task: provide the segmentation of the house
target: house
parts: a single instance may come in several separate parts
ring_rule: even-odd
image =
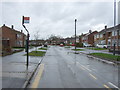
[[[36,46],[40,46],[44,44],[45,42],[45,40],[39,39],[37,40],[29,40],[29,45]]]
[[[82,41],[80,43],[90,44],[90,45],[94,46],[94,35],[99,32],[95,31],[92,32],[90,29],[89,32],[85,34],[83,34],[81,35],[79,40]]]
[[[75,37],[68,37],[66,38],[65,39],[65,44],[70,45],[71,44],[75,44]],[[76,43],[79,43],[79,36],[76,36]]]
[[[99,32],[94,35],[94,39],[95,45],[100,44],[104,44],[110,47],[110,49],[113,49],[114,42],[116,45],[116,50],[120,50],[120,24],[118,25],[117,25],[114,27],[107,28],[107,26],[105,26],[105,28]]]
[[[0,29],[2,32],[1,38],[2,36],[3,46],[2,44],[3,48],[6,44],[3,43],[5,42],[9,44],[8,46],[13,47],[24,47],[25,45],[26,36],[22,31],[21,29],[21,32],[14,29],[14,27],[12,24],[11,28],[6,26],[5,27],[5,23]]]

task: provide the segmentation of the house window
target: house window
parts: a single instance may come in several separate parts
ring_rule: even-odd
[[[21,38],[21,34],[17,34],[17,38]]]
[[[103,36],[103,34],[100,34],[100,38],[104,37]]]
[[[97,35],[97,38],[99,38],[99,35]]]
[[[117,31],[112,31],[112,36],[114,36],[114,32],[116,37],[117,35]]]

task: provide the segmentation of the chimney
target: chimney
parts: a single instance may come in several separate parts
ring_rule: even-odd
[[[92,33],[92,30],[89,30],[89,33]]]
[[[2,25],[5,26],[5,24]]]
[[[15,26],[11,25],[11,28],[14,29],[14,27]]]
[[[105,29],[107,29],[107,25],[106,24]]]

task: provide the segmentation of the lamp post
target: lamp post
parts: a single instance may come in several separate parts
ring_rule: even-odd
[[[75,52],[76,50],[76,25],[77,19],[75,19]]]
[[[116,29],[115,31],[116,27],[115,29],[116,21],[116,0],[114,0],[114,40],[113,51],[113,55],[115,55],[115,44],[116,46],[115,41],[115,33]]]

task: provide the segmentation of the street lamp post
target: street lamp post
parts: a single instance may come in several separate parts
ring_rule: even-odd
[[[76,25],[77,19],[75,19],[75,52],[76,50]]]
[[[116,29],[115,31],[116,27],[115,29],[116,21],[116,0],[114,0],[114,40],[113,51],[113,55],[115,55],[115,33]]]

